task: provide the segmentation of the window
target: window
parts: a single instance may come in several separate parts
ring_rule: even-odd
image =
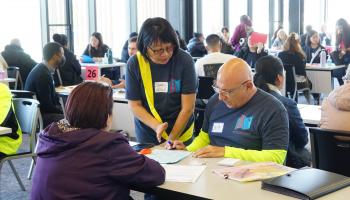
[[[16,38],[20,39],[22,47],[26,53],[28,53],[35,61],[40,62],[42,59],[42,43],[41,39],[40,8],[40,1],[36,0],[9,0],[5,1],[2,1],[1,6],[0,19],[3,19],[1,24],[3,28],[1,29],[0,46],[2,52],[5,45],[9,44],[11,39]]]
[[[236,27],[236,26],[240,24],[240,17],[243,15],[247,15],[247,0],[229,0],[229,28],[231,36],[232,36],[233,33]]]
[[[202,32],[204,36],[205,37],[209,35],[210,34],[215,34],[220,33],[221,29],[223,26],[223,1],[221,0],[211,1],[213,0],[202,0]]]
[[[56,33],[68,35],[70,27],[70,24],[67,23],[66,14],[66,1],[58,0],[49,0],[48,2],[47,0],[48,6],[48,21],[49,41],[53,41],[52,36]]]
[[[252,23],[254,31],[267,34],[269,33],[269,0],[253,0],[252,13]]]
[[[288,35],[290,34],[288,34],[289,32],[289,0],[284,0],[283,5],[283,28]]]
[[[322,11],[324,7],[324,5],[322,5],[321,0],[305,0],[304,3],[304,34],[305,32],[305,28],[307,25],[311,25],[314,30],[319,31],[321,26],[323,23],[324,16],[322,13]],[[342,2],[339,7],[336,12],[337,12],[337,16],[339,16],[339,9],[343,6],[344,6]],[[332,0],[332,6],[330,7],[336,7],[337,3],[334,1]],[[312,11],[312,14],[308,12]],[[328,9],[333,9],[329,7]],[[345,13],[348,11],[344,12]]]
[[[328,16],[326,21],[327,27],[327,32],[331,33],[332,37],[332,44],[335,44],[336,36],[335,37],[336,22],[338,19],[343,18],[349,23],[350,23],[350,15],[349,11],[350,1],[338,0],[328,0],[328,7],[327,5],[328,12]]]
[[[164,18],[166,17],[165,8],[165,0],[137,0],[137,23],[138,29],[139,31],[144,21],[149,18],[156,17],[160,17]]]
[[[102,34],[103,42],[111,48],[113,52],[113,57],[120,58],[123,46],[128,37],[130,30],[130,25],[129,0],[117,0],[119,1],[111,0],[96,0],[96,14],[97,32],[100,32]],[[86,46],[89,42],[89,38],[86,42]]]
[[[88,1],[75,0],[73,2],[72,0],[73,14],[73,30],[74,50],[75,54],[79,57],[81,55],[82,55],[86,47],[89,42],[89,28],[88,5]]]

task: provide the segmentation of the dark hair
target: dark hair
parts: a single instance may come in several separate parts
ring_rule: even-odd
[[[339,34],[336,31],[336,47],[337,49],[340,44],[343,39],[346,48],[350,47],[350,27],[348,23],[345,19],[341,18],[339,19],[338,19],[336,23],[336,27],[342,27],[343,31],[343,32]]]
[[[129,34],[129,38],[131,38],[139,35],[138,34],[137,32],[132,32]]]
[[[91,36],[96,37],[94,38],[98,39],[99,42],[98,47],[98,48],[102,47],[104,43],[103,42],[102,36],[101,33],[97,32],[94,32],[94,34],[93,32]]]
[[[216,34],[212,34],[206,37],[206,44],[211,47],[215,46],[219,44],[220,44],[221,41],[219,36]]]
[[[204,36],[203,35],[203,34],[198,32],[194,32],[193,35],[193,37],[197,38],[197,39]]]
[[[55,33],[52,37],[54,41],[55,42],[56,42],[62,45],[63,46],[67,45],[68,41],[68,40],[67,36],[63,34],[59,34]]]
[[[283,75],[283,65],[281,60],[277,57],[270,55],[262,57],[256,62],[254,80],[254,84],[259,88],[269,93],[270,91],[269,87],[268,87],[267,83],[274,85],[278,75]]]
[[[135,42],[137,42],[138,37],[137,36],[133,36],[135,37],[132,37],[128,39],[128,43]]]
[[[221,29],[221,33],[224,31],[229,32],[229,29],[226,27],[224,27]]]
[[[138,38],[137,47],[141,54],[148,60],[149,60],[149,58],[147,54],[147,48],[153,44],[155,42],[159,41],[165,43],[172,43],[174,46],[174,53],[176,53],[179,48],[179,42],[176,34],[175,31],[167,20],[164,19],[159,17],[154,17],[156,18],[149,18],[142,24]]]
[[[313,35],[318,34],[318,32],[314,30],[312,30],[308,32],[306,36],[306,41],[305,42],[306,46],[310,47],[311,45],[311,40],[310,39]],[[318,44],[320,45],[320,40]]]
[[[306,29],[306,33],[308,33],[312,30],[313,30],[311,25],[307,25],[305,29]]]
[[[92,128],[101,129],[107,126],[107,121],[108,115],[112,115],[113,103],[113,92],[111,87],[105,84],[97,82],[85,82],[80,84],[75,88],[73,90],[69,96],[65,107],[66,113],[66,117],[71,126],[78,128]]]
[[[54,55],[61,52],[62,45],[56,42],[50,42],[46,44],[45,45],[43,48],[43,56],[44,60],[48,62]]]
[[[248,26],[252,26],[252,23],[250,17],[247,15],[242,15],[240,18],[241,25],[242,24],[244,24]]]

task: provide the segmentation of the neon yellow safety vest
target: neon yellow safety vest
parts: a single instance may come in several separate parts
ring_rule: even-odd
[[[138,61],[142,80],[145,90],[146,99],[149,107],[152,114],[155,118],[157,120],[161,123],[163,123],[163,122],[154,105],[154,99],[153,84],[150,66],[149,62],[145,60],[145,59],[141,54],[140,52],[137,52],[137,57]],[[179,141],[180,140],[184,142],[192,138],[194,126],[194,121],[189,128],[179,137]],[[162,137],[166,140],[168,140],[168,135],[165,131],[162,133]]]
[[[0,125],[5,120],[11,108],[12,104],[12,96],[10,91],[7,85],[0,83]],[[17,134],[20,136],[16,139],[13,139],[9,137],[5,136],[0,136],[0,152],[4,153],[5,154],[12,154],[16,153],[18,149],[22,142],[22,132],[19,125],[18,124]]]

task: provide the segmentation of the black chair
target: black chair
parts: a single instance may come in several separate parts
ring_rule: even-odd
[[[214,83],[214,78],[212,77],[199,76],[198,79],[199,84],[196,99],[196,104],[194,113],[195,117],[195,135],[198,135],[202,126],[204,118],[204,113],[206,106],[206,100],[208,100],[211,96],[215,94],[215,92],[212,86]]]
[[[16,80],[15,81],[14,83],[9,83],[10,90],[11,89],[23,89],[23,82],[21,77],[19,68],[14,66],[9,66],[7,69],[8,78],[12,78]]]
[[[312,158],[312,167],[316,168],[337,173],[350,177],[350,131],[340,131],[332,130],[317,128],[309,128],[311,144]]]
[[[211,77],[215,79],[216,79],[217,75],[217,73],[219,69],[223,64],[224,63],[214,63],[210,64],[204,64],[203,67],[204,71],[204,75],[207,77]]]

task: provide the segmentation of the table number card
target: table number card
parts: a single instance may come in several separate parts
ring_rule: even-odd
[[[86,80],[93,80],[97,81],[99,77],[99,68],[96,66],[87,66],[86,69]]]

